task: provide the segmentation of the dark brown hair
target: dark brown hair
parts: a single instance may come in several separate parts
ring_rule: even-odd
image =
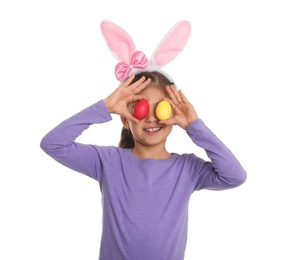
[[[151,72],[147,71],[143,71],[135,75],[135,77],[131,83],[131,84],[135,82],[141,78],[144,75],[146,79],[149,78],[151,79],[151,82],[147,87],[154,84],[164,88],[168,85],[173,84],[165,75],[157,71],[153,71]],[[123,127],[121,133],[121,138],[119,142],[118,146],[122,148],[130,148],[128,149],[134,148],[135,144],[133,136],[130,130]]]

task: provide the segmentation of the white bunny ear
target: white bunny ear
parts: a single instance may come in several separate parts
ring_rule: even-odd
[[[176,58],[176,57],[184,48],[187,42],[190,35],[191,29],[191,24],[187,21],[183,20],[183,21],[178,22],[166,35],[157,48],[153,54],[150,60],[150,64],[155,67],[159,67],[160,68],[164,66]]]
[[[132,54],[136,51],[136,47],[134,42],[129,34],[122,28],[116,24],[108,20],[103,20],[101,23],[101,31],[106,41],[109,48],[115,57],[117,59],[128,64],[130,64]]]

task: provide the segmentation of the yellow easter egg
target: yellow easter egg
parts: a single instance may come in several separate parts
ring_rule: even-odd
[[[169,118],[171,115],[172,111],[171,106],[169,102],[165,100],[164,100],[160,102],[159,103],[156,108],[155,113],[158,119],[161,120],[165,120],[169,119]]]

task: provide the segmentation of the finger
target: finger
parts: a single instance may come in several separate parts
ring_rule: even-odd
[[[124,117],[126,117],[128,120],[133,121],[136,123],[137,123],[140,121],[134,117],[130,112],[125,112]]]
[[[133,90],[134,89],[139,86],[144,82],[146,81],[146,77],[144,76],[142,76],[142,77],[133,83],[128,85],[128,88]],[[132,76],[134,76],[133,74]],[[132,80],[131,81],[132,83]]]
[[[175,87],[173,86],[175,85],[171,85],[170,88],[172,92],[175,97],[175,99],[178,103],[182,103],[182,100],[179,93]]]
[[[131,75],[130,77],[125,80],[125,81],[118,86],[117,90],[120,90],[125,89],[129,86],[133,79],[134,79],[135,75]]]
[[[172,91],[172,90],[168,84],[166,87],[166,90],[171,100],[171,101],[176,102],[177,102],[175,97]]]
[[[126,79],[126,81],[121,85],[124,87],[128,87],[132,81],[135,77],[134,73],[133,75],[132,75]]]
[[[167,86],[166,89],[169,95],[169,96],[176,106],[177,105],[181,102],[181,99],[178,93],[177,92],[176,87],[175,89],[174,85],[169,85],[171,86]]]
[[[170,125],[175,125],[176,124],[176,120],[174,118],[170,118],[167,120],[161,120],[160,119],[159,124]]]
[[[151,80],[150,78],[149,78],[145,80],[145,77],[142,77],[142,78],[133,84],[129,86],[132,92],[135,94],[140,92],[144,89],[150,84]]]
[[[189,103],[189,101],[186,97],[182,91],[183,90],[179,90],[178,92],[181,98],[182,102],[187,103]]]
[[[132,79],[130,82],[131,84],[128,85],[128,88],[132,89],[136,87],[138,85],[139,85],[147,79],[143,76],[142,77],[133,83],[132,84]],[[130,76],[130,78],[133,77],[134,79],[135,75],[134,74]]]
[[[171,99],[167,98],[164,98],[166,99],[162,99],[168,101],[170,104],[172,108],[172,110],[174,110],[178,108],[178,105],[174,103]]]

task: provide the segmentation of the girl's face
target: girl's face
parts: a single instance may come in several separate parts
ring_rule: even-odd
[[[134,138],[135,142],[135,146],[140,145],[150,146],[161,145],[165,146],[166,139],[172,130],[172,125],[167,125],[159,124],[159,120],[155,114],[155,109],[159,102],[168,97],[164,89],[158,86],[154,85],[150,85],[144,89],[140,94],[144,95],[148,100],[150,107],[149,113],[148,113],[147,117],[141,120],[137,123],[127,120],[123,120],[125,127],[130,128]],[[133,112],[134,107],[137,102],[133,102],[128,105],[130,113],[134,113]]]

